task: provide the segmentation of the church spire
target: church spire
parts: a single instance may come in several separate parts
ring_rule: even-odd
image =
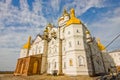
[[[72,8],[70,11],[70,17],[73,18],[75,17],[75,10]]]
[[[27,43],[23,45],[23,49],[30,49],[31,43],[31,36],[29,36]]]

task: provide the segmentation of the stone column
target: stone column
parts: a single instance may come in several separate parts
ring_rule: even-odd
[[[44,47],[42,56],[42,60],[41,63],[42,61],[41,66],[41,74],[48,72],[47,71],[47,59],[48,47],[48,41],[46,40],[44,40]]]
[[[63,74],[62,69],[62,40],[60,38],[60,26],[59,29],[59,66],[58,75],[62,75]]]
[[[60,38],[59,43],[59,68],[58,75],[62,75],[63,74],[62,69],[62,40]]]

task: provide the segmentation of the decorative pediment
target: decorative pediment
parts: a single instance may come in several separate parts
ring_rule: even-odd
[[[33,44],[37,44],[38,43],[42,40],[42,36],[41,35],[37,35],[33,42]]]

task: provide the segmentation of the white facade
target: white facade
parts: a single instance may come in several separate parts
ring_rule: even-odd
[[[25,49],[21,49],[20,56],[20,58],[26,57],[27,55],[27,51],[29,50]]]
[[[115,62],[110,65],[120,66],[120,50],[118,50],[116,51],[111,52],[108,54],[112,57],[110,58]]]
[[[46,55],[47,62],[45,62],[46,66],[47,66],[47,70],[45,71],[49,74],[52,74],[55,69],[58,73],[60,69],[60,64],[62,68],[62,73],[68,75],[92,75],[102,73],[106,72],[105,71],[103,61],[101,56],[101,52],[98,48],[97,44],[95,40],[91,41],[92,38],[90,34],[86,34],[86,30],[87,32],[88,30],[82,23],[80,24],[71,24],[67,26],[66,27],[66,23],[70,18],[69,14],[66,13],[61,17],[58,23],[59,28],[56,28],[50,24],[49,23],[45,30],[43,35],[38,35],[32,43],[31,47],[29,51],[29,56],[40,54],[46,54],[47,56]],[[60,56],[62,56],[62,63],[60,63]],[[20,57],[24,57],[26,56],[22,54],[24,53],[20,53],[23,55]],[[47,43],[44,42],[47,41]],[[89,42],[91,43],[88,43]]]
[[[43,41],[40,35],[38,35],[32,44],[32,45],[30,49],[29,55],[31,55],[42,54],[43,53],[44,45],[44,39]]]

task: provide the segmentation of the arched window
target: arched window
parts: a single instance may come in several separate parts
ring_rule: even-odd
[[[48,64],[48,68],[50,69],[50,61]]]
[[[57,53],[57,46],[54,46],[54,53]]]
[[[41,47],[39,47],[39,53],[41,53]]]
[[[82,56],[78,56],[78,58],[79,66],[83,66],[84,64],[84,57]]]
[[[66,62],[64,62],[64,67],[66,70]]]
[[[36,49],[35,54],[37,54],[37,52],[38,46],[36,44]]]
[[[77,44],[80,45],[80,43],[81,42],[77,41]]]
[[[57,63],[55,59],[52,61],[52,66],[53,70],[55,70],[57,66]]]
[[[79,33],[79,32],[78,28],[76,32]]]
[[[54,69],[56,69],[56,62],[54,62]]]
[[[73,66],[73,62],[71,58],[69,61],[69,65],[72,66]]]

